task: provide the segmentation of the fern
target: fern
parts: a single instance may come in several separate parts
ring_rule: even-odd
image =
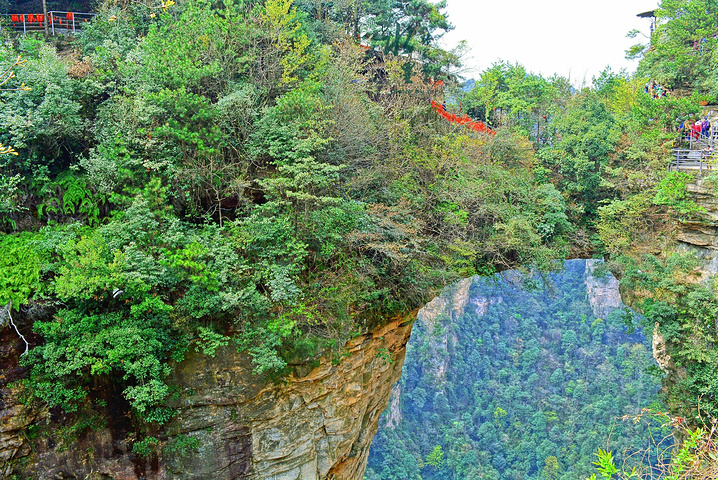
[[[95,194],[88,185],[84,177],[75,175],[71,172],[65,172],[43,190],[45,192],[53,192],[55,196],[37,206],[39,218],[53,214],[74,215],[79,214],[85,216],[88,225],[93,226],[99,224],[100,218],[100,210],[99,206],[105,203],[106,199],[104,195]]]

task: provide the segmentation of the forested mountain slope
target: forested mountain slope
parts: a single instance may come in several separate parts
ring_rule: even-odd
[[[650,339],[639,330],[628,331],[624,318],[628,311],[621,306],[617,280],[605,272],[605,265],[593,261],[573,260],[566,262],[564,272],[549,275],[548,284],[536,286],[528,292],[517,276],[477,278],[446,289],[444,302],[432,302],[420,312],[409,343],[402,377],[392,393],[391,405],[384,414],[370,454],[366,479],[471,479],[574,479],[590,477],[598,448],[605,448],[609,438],[619,464],[627,456],[647,449],[655,456],[651,438],[665,438],[668,431],[655,422],[651,433],[642,422],[620,421],[619,416],[640,414],[643,408],[658,409],[659,379],[646,372],[654,363]],[[602,279],[594,276],[595,265],[604,267]],[[647,463],[657,459],[640,458]]]

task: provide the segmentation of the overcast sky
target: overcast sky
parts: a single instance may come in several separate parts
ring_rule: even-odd
[[[649,36],[650,20],[636,17],[640,13],[655,9],[659,1],[654,0],[447,0],[447,11],[451,22],[456,28],[444,36],[442,42],[446,48],[453,48],[461,40],[466,40],[471,50],[464,60],[465,70],[462,74],[467,78],[478,77],[479,73],[499,60],[521,63],[528,71],[550,77],[555,73],[570,78],[574,85],[591,84],[591,77],[598,75],[608,64],[615,71],[625,68],[630,72],[635,71],[636,61],[625,60],[625,50],[642,38],[630,39],[625,35],[634,28]]]

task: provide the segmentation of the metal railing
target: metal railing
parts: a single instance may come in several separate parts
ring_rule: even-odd
[[[711,146],[715,145],[718,141],[718,129],[716,129],[715,132],[711,131],[708,135],[698,135],[696,136],[691,133],[682,135],[680,139],[682,144],[687,144],[689,147],[689,149],[702,149]]]
[[[684,171],[688,170],[693,171],[697,171],[702,174],[705,171],[712,170],[714,166],[713,153],[707,154],[701,150],[681,149],[673,149],[674,159],[671,163],[670,168],[671,171]]]
[[[74,33],[82,28],[84,24],[88,22],[97,15],[93,13],[60,11],[50,11],[47,15],[47,19],[41,14],[4,14],[0,15],[0,19],[4,20],[0,24],[0,30],[3,28],[8,28],[14,31],[21,31],[25,34],[34,31],[44,31],[45,20],[47,20],[48,31],[53,35],[64,33]]]

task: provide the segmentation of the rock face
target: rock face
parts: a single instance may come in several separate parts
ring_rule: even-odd
[[[691,199],[697,204],[705,209],[705,212],[700,215],[700,219],[687,221],[682,224],[677,236],[678,241],[696,252],[701,258],[714,258],[718,252],[718,207],[718,198],[712,188],[699,178],[695,183],[686,186]]]
[[[34,411],[24,406],[17,401],[15,389],[9,388],[9,384],[20,379],[25,371],[19,366],[19,355],[24,351],[24,345],[18,336],[9,327],[0,333],[0,356],[1,361],[0,388],[0,478],[8,478],[15,464],[22,458],[28,456],[31,452],[31,447],[26,439],[28,429],[33,423],[46,417],[47,411]]]
[[[32,455],[29,442],[22,434],[35,417],[31,415],[17,415],[19,406],[12,402],[5,404],[0,435],[0,454],[5,462],[4,479],[12,469],[24,479],[86,478],[90,479],[147,480],[209,479],[216,480],[265,480],[360,479],[363,475],[370,444],[378,425],[379,416],[388,404],[391,389],[400,375],[414,315],[407,319],[397,320],[349,342],[341,359],[323,358],[318,366],[275,383],[251,374],[251,359],[230,347],[218,350],[215,357],[194,353],[176,367],[173,382],[183,391],[175,407],[178,413],[167,428],[169,438],[160,437],[158,448],[168,445],[163,454],[145,459],[130,452],[132,440],[118,434],[118,426],[106,426],[84,434],[62,449],[52,440],[35,441]],[[184,449],[175,447],[188,439],[193,447]],[[6,388],[5,399],[13,396]]]
[[[436,385],[441,385],[445,380],[445,376],[449,363],[448,353],[450,344],[455,344],[457,340],[453,330],[445,330],[440,333],[442,320],[441,316],[449,315],[454,320],[463,313],[470,298],[470,288],[473,282],[473,278],[466,278],[446,288],[442,295],[435,298],[420,310],[417,316],[417,322],[422,324],[425,331],[438,333],[432,336],[429,345],[430,352],[429,357],[433,359],[430,365],[428,374],[433,376]]]
[[[611,274],[607,272],[605,275],[601,276],[596,275],[596,268],[602,261],[589,258],[586,262],[586,267],[585,282],[588,299],[595,317],[603,318],[609,313],[614,310],[623,307],[621,296],[619,290],[619,281]]]
[[[718,196],[715,188],[707,183],[701,177],[696,177],[695,182],[685,186],[692,201],[705,210],[698,217],[680,224],[676,237],[678,243],[677,250],[681,252],[690,253],[702,260],[696,281],[701,282],[711,281],[713,276],[718,272]],[[675,364],[667,352],[665,340],[658,331],[658,325],[656,325],[653,338],[653,355],[661,369],[667,374],[664,380],[664,390],[687,375],[686,368]]]

